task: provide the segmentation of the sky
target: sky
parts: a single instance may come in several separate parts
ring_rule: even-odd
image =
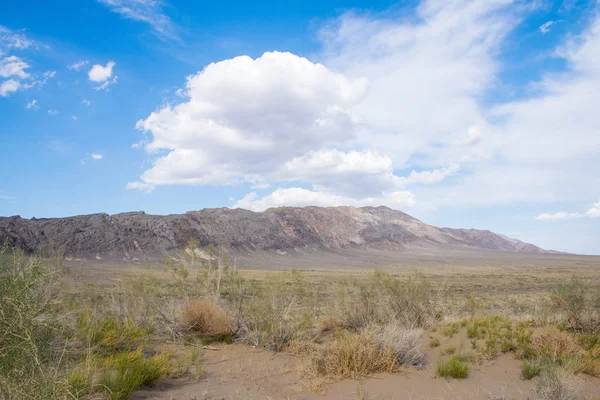
[[[57,217],[101,212],[112,213],[140,210],[155,214],[178,213],[212,207],[237,207],[257,211],[279,206],[383,206],[398,209],[436,226],[487,229],[550,249],[585,254],[600,254],[600,1],[491,0],[413,1],[308,0],[279,2],[151,0],[67,0],[59,2],[6,0],[0,7],[0,196],[0,216]]]

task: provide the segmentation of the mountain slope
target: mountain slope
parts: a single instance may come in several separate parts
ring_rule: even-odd
[[[142,212],[123,213],[114,215],[94,214],[62,218],[40,219],[24,219],[18,216],[14,217],[0,218],[0,238],[28,252],[36,252],[51,242],[64,248],[68,256],[84,258],[102,257],[130,259],[135,258],[158,258],[184,245],[192,238],[198,239],[200,246],[211,244],[226,244],[232,251],[248,253],[259,251],[291,251],[304,248],[317,249],[340,249],[362,247],[399,251],[406,249],[450,247],[457,248],[498,250],[527,253],[546,253],[543,249],[486,230],[438,228],[424,223],[402,212],[381,206],[360,208],[348,207],[306,207],[300,208],[288,207],[272,208],[260,213],[241,209],[208,209],[164,216],[146,214]]]

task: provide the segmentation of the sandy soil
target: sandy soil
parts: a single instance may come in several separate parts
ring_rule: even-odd
[[[307,360],[283,353],[273,353],[236,344],[220,346],[218,351],[205,351],[204,356],[204,373],[198,381],[184,378],[137,391],[131,399],[179,399],[183,400],[220,399],[298,399],[410,399],[414,400],[429,399],[483,399],[488,400],[531,399],[536,380],[528,381],[519,378],[520,362],[509,355],[503,355],[494,360],[475,367],[467,380],[446,380],[435,376],[433,363],[429,362],[422,371],[412,368],[393,374],[380,374],[358,381],[349,379],[331,383],[314,381],[301,373]],[[582,377],[582,399],[600,399],[600,378]],[[428,350],[428,359],[435,359],[439,354],[439,349]]]
[[[519,400],[532,399],[536,380],[526,381],[520,378],[520,362],[508,354],[472,367],[471,376],[465,380],[446,380],[435,376],[434,367],[442,349],[451,344],[459,347],[470,344],[467,338],[460,335],[450,339],[440,337],[442,346],[434,349],[427,349],[428,333],[423,335],[423,347],[429,361],[422,370],[411,368],[392,374],[378,374],[359,381],[349,379],[335,382],[323,382],[312,379],[305,372],[309,359],[284,353],[274,353],[241,345],[218,345],[219,351],[202,351],[203,373],[199,380],[184,378],[164,382],[152,388],[145,388],[134,392],[133,399],[238,399],[243,400],[274,399],[355,399],[359,400],[408,399],[452,399]],[[322,286],[340,279],[365,279],[375,267],[397,275],[410,275],[416,270],[426,273],[434,282],[446,282],[452,289],[450,294],[472,293],[492,304],[499,303],[502,311],[510,298],[526,304],[535,304],[550,287],[575,275],[590,282],[600,282],[600,257],[556,255],[530,255],[494,253],[401,254],[380,253],[371,251],[354,254],[308,254],[303,256],[259,255],[240,263],[243,276],[248,280],[261,279],[277,270],[303,269],[306,279]],[[85,281],[99,288],[112,285],[122,278],[142,274],[163,278],[172,275],[164,266],[78,262],[67,264],[74,287]],[[581,375],[581,399],[600,399],[600,379]],[[189,348],[181,348],[181,352],[190,352]]]

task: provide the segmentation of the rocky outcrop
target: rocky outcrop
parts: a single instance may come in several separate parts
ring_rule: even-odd
[[[385,207],[327,207],[279,207],[260,212],[229,208],[209,209],[165,216],[134,212],[113,215],[103,214],[94,214],[62,218],[24,219],[19,216],[0,218],[0,238],[32,254],[51,243],[64,249],[67,256],[82,258],[159,258],[183,246],[192,238],[197,240],[200,246],[215,244],[226,244],[232,251],[250,253],[257,251],[291,251],[305,249],[341,249],[355,247],[363,247],[399,251],[409,248],[428,248],[444,246],[532,253],[542,253],[547,252],[535,246],[485,230],[438,228],[424,223],[402,212]]]

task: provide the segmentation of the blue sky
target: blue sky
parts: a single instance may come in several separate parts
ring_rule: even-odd
[[[0,152],[4,167],[0,171],[0,216],[52,217],[99,212],[115,213],[134,210],[163,214],[221,206],[259,210],[278,205],[389,205],[438,226],[488,229],[548,248],[579,253],[600,254],[600,96],[600,5],[595,1],[377,1],[200,2],[168,0],[87,0],[54,2],[3,2],[0,20]]]

